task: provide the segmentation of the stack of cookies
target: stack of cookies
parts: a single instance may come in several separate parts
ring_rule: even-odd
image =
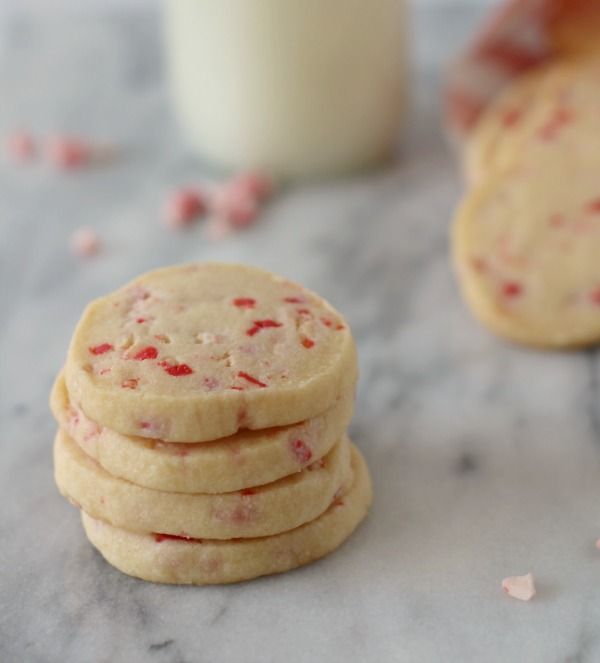
[[[80,508],[86,535],[108,562],[127,574],[157,582],[202,584],[233,582],[288,570],[322,557],[341,545],[365,516],[371,500],[370,478],[364,460],[345,434],[352,415],[357,369],[355,346],[346,322],[327,302],[297,285],[253,267],[203,263],[154,271],[88,306],[74,333],[64,371],[54,385],[50,404],[60,427],[55,442],[55,477],[61,493]]]
[[[473,134],[467,153],[467,167],[472,187],[458,213],[454,233],[454,256],[464,295],[474,314],[495,332],[517,342],[548,348],[575,348],[600,342],[600,185],[600,55],[589,54],[584,57],[555,62],[517,81],[484,115]]]

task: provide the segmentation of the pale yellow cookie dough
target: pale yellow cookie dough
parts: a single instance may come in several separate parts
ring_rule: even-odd
[[[256,268],[221,264],[199,264],[162,269],[145,275],[117,291],[90,303],[78,325],[70,346],[65,373],[69,393],[91,420],[121,433],[176,442],[207,441],[231,435],[242,429],[260,429],[297,423],[324,413],[353,388],[357,378],[356,352],[351,334],[342,316],[318,296],[293,283]]]
[[[498,174],[469,194],[458,213],[454,229],[454,257],[463,292],[474,314],[493,331],[514,341],[546,348],[566,348],[584,346],[600,341],[600,166],[600,150],[582,146],[581,151],[558,150],[545,160],[528,163],[526,169],[516,168]],[[600,148],[599,137],[581,136],[584,141],[594,140]]]
[[[102,468],[62,431],[58,431],[54,449],[55,480],[61,493],[93,517],[105,520],[118,527],[134,531],[164,533],[183,536],[220,539],[265,536],[292,529],[320,515],[328,506],[334,497],[351,479],[349,443],[344,436],[327,456],[300,472],[263,486],[225,494],[177,493],[152,490],[112,476]]]
[[[224,493],[269,483],[299,471],[324,456],[345,433],[353,412],[353,392],[343,396],[328,410],[321,415],[303,422],[285,427],[254,431],[243,430],[233,436],[216,441],[193,444],[170,443],[138,437],[126,436],[99,425],[87,418],[83,412],[70,402],[62,374],[53,387],[51,398],[51,408],[59,424],[80,447],[109,473],[139,485],[158,490],[188,493]]]
[[[599,69],[599,61],[594,59],[589,61],[562,61],[545,66],[519,78],[506,89],[481,117],[467,143],[465,154],[467,177],[471,184],[479,183],[523,159],[533,159],[536,151],[543,158],[549,149],[553,149],[558,141],[564,141],[565,135],[571,133],[574,126],[571,120],[578,90],[594,81]]]
[[[295,529],[269,537],[229,541],[204,540],[195,542],[167,539],[147,534],[133,533],[94,519],[82,511],[82,519],[88,538],[108,562],[126,574],[154,582],[184,584],[210,584],[231,583],[289,570],[311,562],[332,552],[346,540],[366,515],[372,499],[371,485],[367,467],[359,452],[352,446],[352,461],[354,476],[351,488],[337,499],[321,516]]]

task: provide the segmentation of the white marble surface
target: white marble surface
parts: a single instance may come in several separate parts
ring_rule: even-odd
[[[600,370],[597,353],[543,354],[507,346],[478,327],[462,307],[448,261],[448,225],[461,185],[439,128],[436,70],[461,40],[473,16],[454,10],[421,11],[416,35],[418,110],[403,161],[389,170],[349,181],[290,189],[274,202],[260,225],[219,245],[207,242],[200,227],[183,236],[170,235],[159,226],[156,214],[168,185],[197,177],[197,167],[178,141],[168,111],[161,75],[156,17],[142,14],[91,20],[23,20],[2,24],[0,39],[0,133],[22,121],[41,130],[72,128],[125,145],[124,156],[111,167],[65,177],[38,166],[20,170],[0,162],[0,659],[3,663],[284,662],[585,662],[600,660],[600,553],[593,548],[600,531]],[[372,467],[376,497],[371,516],[346,546],[327,559],[296,572],[229,587],[185,588],[152,585],[129,578],[108,566],[85,540],[76,510],[59,497],[52,478],[51,446],[54,427],[46,402],[52,379],[61,364],[71,332],[85,302],[149,268],[170,263],[206,259],[246,261],[280,272],[321,292],[348,316],[359,344],[362,372],[353,434]],[[106,240],[105,254],[85,264],[70,256],[66,247],[69,231],[83,223],[97,227]],[[502,577],[532,570],[538,579],[539,596],[529,605],[510,600],[499,591]]]

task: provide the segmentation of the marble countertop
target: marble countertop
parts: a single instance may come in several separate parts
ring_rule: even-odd
[[[43,132],[64,128],[115,141],[125,149],[113,165],[65,177],[37,165],[19,169],[0,161],[0,660],[4,663],[285,662],[582,662],[600,660],[600,553],[593,548],[600,531],[600,366],[597,353],[545,354],[508,346],[481,329],[462,306],[448,260],[448,224],[461,190],[457,168],[441,132],[437,94],[440,68],[468,32],[475,16],[457,5],[419,10],[416,16],[416,112],[402,160],[385,171],[334,183],[290,188],[272,203],[260,225],[220,243],[209,243],[200,226],[185,235],[171,235],[159,225],[157,211],[169,186],[198,177],[198,165],[182,145],[169,113],[161,70],[157,16],[141,13],[90,18],[30,17],[0,22],[0,134],[21,123]],[[63,359],[72,329],[85,303],[147,269],[166,264],[206,259],[249,262],[274,270],[318,290],[347,315],[358,341],[362,373],[352,434],[366,456],[374,478],[375,500],[371,515],[346,546],[323,561],[292,573],[228,587],[189,588],[154,585],[129,578],[108,566],[86,541],[75,509],[59,497],[52,478],[51,444],[55,427],[46,403],[51,382]],[[83,224],[95,226],[106,240],[104,254],[86,263],[71,257],[66,244],[71,230]],[[538,597],[526,604],[508,599],[499,589],[502,577],[531,571],[538,580]]]

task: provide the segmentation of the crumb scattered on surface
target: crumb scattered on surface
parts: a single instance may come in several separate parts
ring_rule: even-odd
[[[69,243],[72,253],[81,257],[91,257],[99,252],[101,245],[101,241],[96,231],[89,227],[82,227],[78,229],[71,235]]]
[[[514,576],[505,578],[502,582],[502,589],[510,597],[523,601],[530,601],[536,594],[533,575],[530,573],[522,576]]]

